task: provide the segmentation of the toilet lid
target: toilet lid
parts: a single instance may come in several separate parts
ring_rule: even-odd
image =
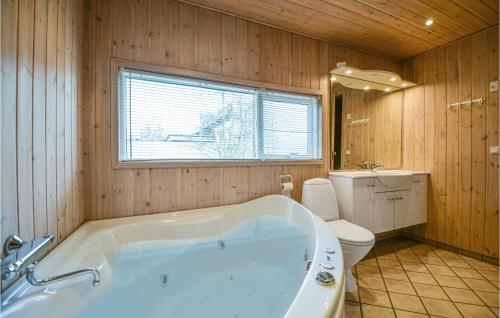
[[[339,241],[340,241],[346,244],[357,245],[368,245],[373,244],[375,238],[373,233],[362,227],[344,220],[336,220],[327,222],[330,227],[335,233]]]

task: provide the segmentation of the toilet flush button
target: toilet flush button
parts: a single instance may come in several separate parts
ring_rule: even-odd
[[[331,248],[326,248],[325,251],[325,253],[330,254],[334,254],[335,252],[335,250]]]
[[[333,270],[335,268],[333,263],[328,263],[328,262],[326,263],[322,263],[321,265],[324,269],[329,270]]]

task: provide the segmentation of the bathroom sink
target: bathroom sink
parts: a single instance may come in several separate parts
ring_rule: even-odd
[[[374,174],[378,180],[383,185],[387,188],[397,188],[402,186],[411,184],[413,174],[411,171],[397,170],[383,170],[374,172]]]

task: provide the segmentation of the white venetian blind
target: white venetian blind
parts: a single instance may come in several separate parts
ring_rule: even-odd
[[[126,69],[122,69],[119,74],[119,144],[121,161],[150,160],[180,161],[187,160],[254,160],[277,159],[309,160],[321,158],[321,105],[317,97],[265,91],[250,87],[245,87],[207,81]]]

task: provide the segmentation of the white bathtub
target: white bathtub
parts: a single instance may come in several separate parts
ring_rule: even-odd
[[[101,284],[97,287],[91,287],[91,276],[81,277],[41,287],[30,286],[23,277],[2,295],[2,317],[136,317],[147,318],[151,317],[262,318],[285,317],[289,318],[342,317],[344,308],[344,273],[341,247],[334,234],[324,222],[295,201],[282,196],[273,195],[236,205],[170,213],[87,222],[49,254],[36,268],[37,277],[43,278],[87,267],[97,267],[101,273]],[[326,261],[328,255],[335,268],[330,270],[337,282],[332,286],[325,287],[316,283],[314,277]],[[305,259],[313,260],[310,269],[305,276]],[[326,248],[334,250],[334,254],[326,253]]]

